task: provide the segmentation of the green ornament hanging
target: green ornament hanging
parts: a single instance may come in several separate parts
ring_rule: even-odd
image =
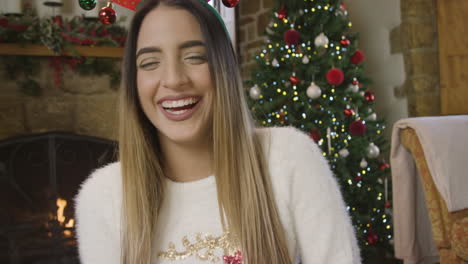
[[[88,11],[93,9],[94,7],[95,9],[96,3],[98,1],[94,0],[79,0],[79,4],[82,9],[83,7],[83,9]]]

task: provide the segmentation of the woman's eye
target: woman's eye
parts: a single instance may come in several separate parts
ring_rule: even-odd
[[[189,57],[185,59],[188,60],[192,62],[200,64],[205,62],[206,61],[206,57],[202,56],[191,56],[193,57]]]
[[[159,63],[160,62],[153,61],[151,62],[144,62],[140,63],[140,68],[145,69],[152,69],[156,67]]]

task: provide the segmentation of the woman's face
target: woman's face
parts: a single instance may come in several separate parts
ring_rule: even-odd
[[[202,142],[207,139],[207,135],[211,119],[211,100],[214,90],[214,86],[210,75],[206,49],[199,24],[195,18],[186,10],[161,5],[147,14],[142,23],[137,41],[137,84],[139,97],[143,110],[147,117],[158,130],[160,140],[164,143],[190,144]]]

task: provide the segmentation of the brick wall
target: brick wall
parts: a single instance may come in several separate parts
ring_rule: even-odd
[[[435,0],[401,0],[401,16],[402,24],[393,31],[391,39],[393,52],[402,52],[404,56],[406,77],[405,83],[399,91],[400,96],[408,96],[408,108],[410,116],[423,116],[440,115],[439,74],[438,49],[437,33],[436,6]]]

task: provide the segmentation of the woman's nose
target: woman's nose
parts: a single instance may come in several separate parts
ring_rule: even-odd
[[[162,85],[167,88],[176,89],[181,87],[188,83],[188,79],[187,74],[184,65],[176,61],[172,61],[174,62],[169,62],[165,65],[162,77]]]

